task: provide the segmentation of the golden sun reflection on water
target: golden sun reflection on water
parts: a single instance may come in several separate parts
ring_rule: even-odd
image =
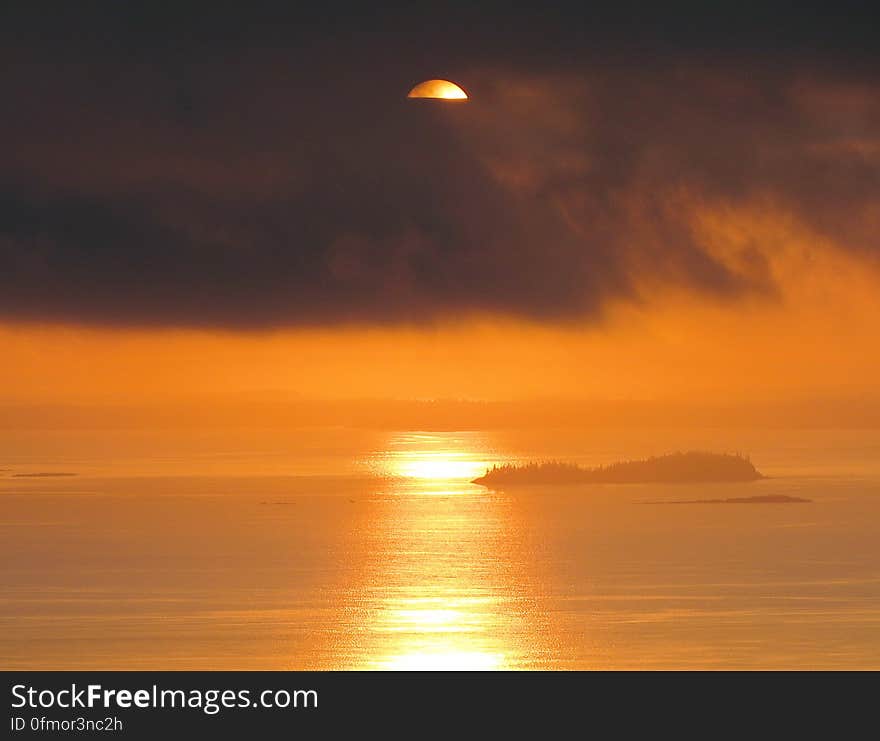
[[[440,653],[415,653],[394,657],[390,660],[377,666],[377,669],[401,671],[487,671],[504,669],[503,656],[493,654],[472,652],[454,652],[444,651]]]
[[[507,458],[488,449],[483,436],[477,433],[458,432],[454,433],[411,433],[395,435],[388,443],[386,449],[374,456],[371,467],[377,474],[416,480],[419,484],[438,482],[463,484],[483,474],[489,466]],[[468,488],[457,492],[466,494]],[[422,487],[427,494],[430,487]]]
[[[365,526],[373,538],[363,583],[354,594],[362,625],[355,652],[361,659],[357,668],[407,670],[486,670],[518,668],[521,649],[515,636],[522,634],[525,602],[517,592],[522,579],[511,564],[523,562],[510,556],[511,549],[517,547],[516,538],[511,538],[511,502],[468,482],[497,460],[480,435],[464,433],[410,434],[395,436],[373,460],[374,470],[393,479],[392,489],[376,503],[375,517]]]
[[[377,657],[373,663],[374,668],[397,670],[484,670],[505,668],[505,655],[499,642],[494,642],[485,634],[488,628],[485,612],[498,606],[487,600],[473,600],[438,597],[403,599],[398,607],[390,606],[374,629],[396,635],[400,641],[391,636],[388,642],[391,652]]]

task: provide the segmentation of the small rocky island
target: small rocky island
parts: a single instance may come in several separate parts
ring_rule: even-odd
[[[488,469],[485,475],[474,479],[472,483],[489,487],[558,484],[614,483],[689,483],[748,482],[765,478],[754,466],[748,457],[739,455],[692,451],[680,452],[638,460],[616,462],[605,466],[586,468],[574,464],[558,462],[540,462],[521,465],[508,464]]]
[[[801,503],[809,503],[813,500],[785,495],[762,495],[764,496],[740,497],[736,497],[721,499],[676,500],[661,502],[653,502],[657,504],[778,504]]]

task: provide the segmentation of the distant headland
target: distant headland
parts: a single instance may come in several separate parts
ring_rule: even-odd
[[[494,466],[471,483],[486,486],[514,486],[548,484],[619,483],[690,483],[747,482],[765,478],[754,466],[748,457],[739,455],[693,451],[681,452],[638,460],[616,462],[605,466],[586,468],[569,463],[555,462],[538,462],[521,465],[511,464]]]

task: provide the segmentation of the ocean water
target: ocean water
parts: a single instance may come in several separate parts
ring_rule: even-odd
[[[0,667],[7,669],[779,669],[880,668],[880,430],[714,430],[437,432],[333,430],[217,432],[179,436],[157,432],[31,432],[0,435]],[[467,482],[493,463],[552,458],[590,464],[690,448],[748,452],[769,479],[747,484],[568,486],[492,492]],[[661,502],[781,493],[812,500],[803,504],[669,505]],[[21,474],[73,472],[69,478]]]

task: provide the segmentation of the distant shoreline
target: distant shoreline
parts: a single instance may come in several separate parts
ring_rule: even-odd
[[[762,495],[749,497],[736,497],[720,499],[677,500],[646,502],[641,502],[645,504],[678,505],[709,504],[778,504],[801,503],[811,503],[812,500],[804,498],[788,496],[788,495]]]
[[[765,478],[754,466],[748,457],[740,455],[691,451],[680,452],[637,460],[623,461],[592,468],[584,468],[571,463],[551,462],[538,462],[519,465],[512,464],[497,466],[487,470],[485,475],[472,480],[472,483],[484,486],[514,486],[548,484],[621,483],[719,483],[756,481]]]

